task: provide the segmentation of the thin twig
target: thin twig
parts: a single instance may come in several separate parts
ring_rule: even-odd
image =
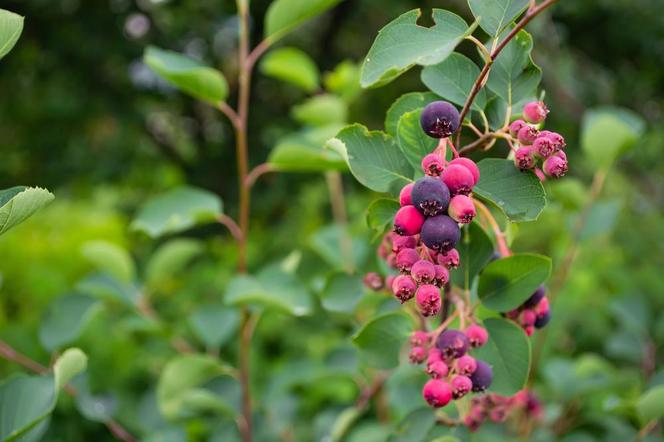
[[[473,199],[476,206],[489,223],[491,226],[498,245],[499,252],[502,257],[506,257],[511,255],[511,252],[507,244],[504,233],[503,233],[494,217],[493,216],[490,211],[483,203],[476,199]]]
[[[343,258],[344,267],[347,272],[353,272],[354,268],[352,249],[352,240],[346,228],[348,223],[347,219],[346,206],[343,187],[342,177],[340,173],[336,171],[330,171],[325,174],[332,211],[335,222],[341,229],[339,240],[340,253]]]
[[[229,231],[236,241],[240,242],[243,237],[243,232],[234,220],[229,216],[225,214],[222,214],[217,217],[218,222],[228,228]]]
[[[220,102],[218,105],[219,110],[226,115],[235,128],[237,129],[239,124],[240,124],[238,115],[232,107],[228,103],[224,102]]]
[[[248,174],[245,180],[245,185],[251,188],[261,176],[267,173],[277,171],[271,164],[267,163],[262,163],[252,169]]]

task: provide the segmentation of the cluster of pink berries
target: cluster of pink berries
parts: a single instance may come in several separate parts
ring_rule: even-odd
[[[532,335],[535,329],[540,329],[547,325],[551,319],[551,313],[548,299],[545,294],[545,290],[544,286],[540,286],[522,305],[515,309],[506,313],[505,316],[517,323],[522,327],[528,336]]]
[[[515,138],[519,146],[515,151],[514,160],[517,167],[522,170],[535,169],[537,173],[541,174],[540,170],[536,169],[538,162],[542,160],[541,170],[549,177],[560,178],[568,171],[568,164],[567,157],[564,151],[566,144],[563,136],[555,132],[544,130],[539,130],[549,111],[543,102],[537,101],[525,104],[523,111],[523,120],[519,119],[512,122],[509,127],[510,135]]]
[[[485,344],[488,339],[488,332],[480,326],[472,325],[464,331],[449,329],[442,331],[438,336],[422,331],[416,331],[410,336],[411,350],[409,355],[411,363],[418,364],[426,362],[425,371],[431,378],[423,387],[423,397],[430,406],[437,408],[445,406],[453,399],[460,399],[470,392],[484,392],[491,384],[493,377],[492,368],[485,362],[474,358],[468,354],[469,349],[479,347]]]
[[[509,417],[520,413],[529,420],[536,419],[541,419],[543,414],[543,409],[540,402],[532,391],[526,390],[522,390],[513,396],[503,396],[493,393],[472,398],[470,412],[465,416],[464,423],[471,431],[477,430],[487,419],[495,423],[502,423]]]

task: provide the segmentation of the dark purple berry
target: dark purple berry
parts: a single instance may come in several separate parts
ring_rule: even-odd
[[[439,336],[436,343],[437,348],[440,350],[443,357],[448,360],[458,358],[464,355],[468,349],[470,344],[467,336],[462,331],[450,329],[442,332]]]
[[[444,212],[448,207],[450,199],[450,192],[448,188],[443,182],[436,178],[430,177],[423,177],[416,182],[411,193],[413,204],[420,212],[426,216],[434,216]]]
[[[420,119],[421,126],[424,132],[430,137],[439,139],[448,137],[457,131],[460,123],[460,115],[456,108],[448,102],[444,101],[435,101],[426,106],[422,112]]]
[[[455,247],[460,238],[460,230],[458,225],[451,217],[444,215],[439,215],[433,217],[427,218],[424,223],[421,230],[421,239],[425,245],[429,248],[443,253],[448,251]]]
[[[484,392],[491,385],[493,377],[493,372],[491,367],[485,362],[477,359],[477,365],[475,370],[470,377],[473,385],[472,387],[472,391],[477,392]]]
[[[540,329],[547,325],[550,322],[551,318],[551,314],[550,310],[548,311],[547,311],[543,314],[537,317],[534,324],[535,328]]]
[[[529,308],[535,307],[541,300],[545,295],[545,290],[544,286],[539,286],[537,290],[523,303],[524,307]]]

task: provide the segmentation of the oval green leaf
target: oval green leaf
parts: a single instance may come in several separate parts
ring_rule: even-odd
[[[306,21],[323,13],[327,10],[337,5],[341,0],[274,0],[270,5],[265,16],[265,38],[271,42],[274,42]]]
[[[23,186],[18,186],[0,191],[0,235],[24,221],[38,210],[48,204],[54,199],[54,195],[45,189],[39,188],[30,188]]]
[[[0,8],[0,59],[2,59],[6,54],[10,52],[18,40],[22,32],[24,24],[24,18],[21,16],[12,12]]]
[[[319,71],[317,66],[313,60],[303,51],[299,49],[291,47],[284,47],[272,51],[265,55],[260,65],[260,70],[264,75],[275,78],[294,85],[308,92],[313,92],[319,88]]]
[[[320,295],[322,306],[328,311],[344,313],[350,313],[354,311],[357,304],[364,293],[364,285],[361,277],[357,275],[350,275],[344,272],[334,272],[328,276],[324,287]]]
[[[423,109],[417,109],[412,111],[404,113],[399,120],[397,127],[397,139],[399,147],[405,157],[414,170],[420,170],[421,166],[422,158],[433,151],[438,144],[438,140],[428,136],[422,129],[420,123],[420,116]]]
[[[528,0],[467,0],[473,15],[478,19],[480,27],[492,36],[496,36],[516,19],[528,6]]]
[[[460,106],[464,105],[466,100],[469,95],[475,80],[479,75],[480,71],[476,64],[471,60],[463,55],[458,53],[453,53],[443,61],[435,65],[427,66],[421,71],[421,80],[432,92]],[[484,109],[487,103],[486,90],[480,89],[473,102],[472,108],[475,110],[480,110]]]
[[[85,258],[96,266],[98,270],[105,272],[124,282],[129,282],[133,280],[136,274],[134,262],[129,253],[126,249],[116,244],[103,240],[93,240],[85,243],[81,249],[81,253]]]
[[[369,365],[373,367],[386,369],[395,367],[399,365],[399,355],[403,344],[412,330],[413,324],[410,317],[400,312],[392,312],[375,317],[364,325],[353,337],[353,343],[359,348],[362,359]]]
[[[96,307],[100,305],[99,300],[89,296],[80,294],[70,294],[57,297],[51,302],[46,311],[40,325],[39,332],[39,338],[41,343],[47,350],[52,351],[59,349],[63,346],[71,343],[77,339],[88,321],[94,312]]]
[[[584,114],[582,125],[581,146],[585,153],[593,164],[607,170],[617,158],[635,145],[645,128],[645,123],[640,116],[626,109],[611,107],[603,107],[590,110]]]
[[[234,335],[238,328],[240,323],[240,316],[239,311],[217,304],[203,306],[196,310],[189,318],[189,323],[198,338],[207,346],[213,348],[217,348],[228,341]]]
[[[337,134],[342,127],[338,124],[331,124],[325,126],[302,129],[279,140],[270,153],[268,163],[273,169],[285,172],[313,172],[336,171],[348,171],[348,165],[338,152],[323,148],[326,142]]]

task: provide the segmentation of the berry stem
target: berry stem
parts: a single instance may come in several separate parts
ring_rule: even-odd
[[[504,233],[501,230],[497,222],[493,216],[490,211],[483,203],[476,199],[473,200],[476,206],[483,216],[489,223],[493,230],[499,250],[499,252],[502,257],[506,257],[511,255],[511,252],[507,244]]]
[[[267,173],[273,172],[276,170],[268,163],[262,163],[252,169],[247,176],[244,185],[250,188],[254,185],[257,180],[263,175]]]

